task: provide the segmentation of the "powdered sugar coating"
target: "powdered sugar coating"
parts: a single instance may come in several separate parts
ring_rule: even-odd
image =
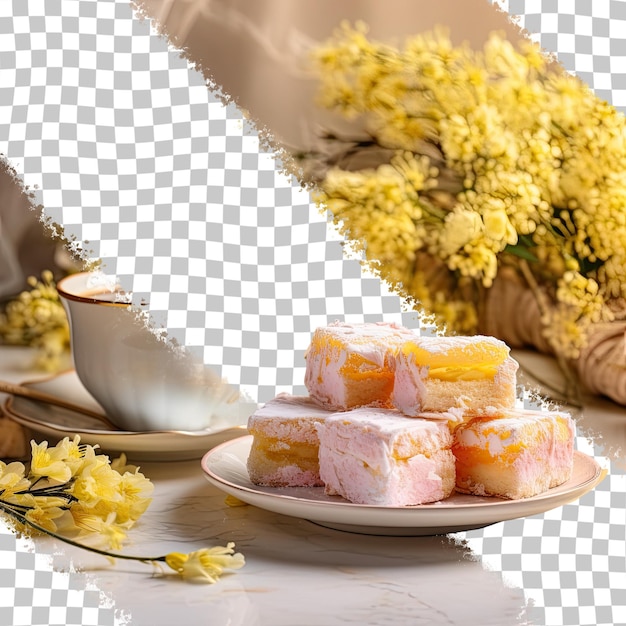
[[[281,393],[261,407],[248,419],[248,429],[253,439],[247,462],[248,473],[251,481],[256,484],[275,487],[309,487],[322,485],[319,475],[318,450],[319,446],[316,424],[324,420],[332,413],[321,407],[308,396],[297,396],[285,393]]]
[[[452,336],[420,337],[413,341],[418,345],[433,354],[446,354],[454,350],[464,351],[479,343],[484,344],[487,348],[504,349],[508,352],[508,348],[504,342],[492,336],[482,335],[474,335],[468,336],[454,335]]]
[[[258,409],[248,418],[248,430],[252,435],[261,433],[266,437],[282,440],[287,440],[311,443],[318,443],[318,438],[315,423],[327,417],[333,413],[321,406],[308,396],[298,396],[285,393],[281,393]]]
[[[442,448],[449,448],[452,443],[452,437],[446,421],[429,419],[409,418],[394,410],[367,407],[332,414],[321,424],[317,426],[318,433],[322,430],[330,436],[336,437],[336,447],[343,452],[357,456],[364,462],[373,467],[381,467],[387,472],[390,455],[399,458],[407,458],[415,454],[427,454]]]
[[[457,460],[457,489],[476,495],[494,495],[515,499],[534,496],[562,483],[570,477],[573,466],[574,425],[570,415],[561,411],[510,410],[482,417],[476,417],[455,429],[453,451]]]
[[[332,410],[346,410],[357,406],[372,405],[387,406],[393,385],[393,373],[389,365],[390,355],[397,350],[402,343],[416,337],[412,331],[396,324],[383,322],[374,323],[352,324],[341,322],[336,322],[316,330],[306,354],[305,384],[311,396],[319,403]],[[354,378],[360,379],[355,383]]]
[[[393,410],[362,408],[331,416],[317,427],[320,439],[320,476],[329,494],[338,494],[354,503],[402,506],[438,501],[449,496],[454,486],[454,459],[450,450],[451,436],[446,422],[405,417]]]

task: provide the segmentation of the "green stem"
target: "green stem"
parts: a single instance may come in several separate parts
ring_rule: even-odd
[[[151,562],[166,562],[166,556],[152,557],[141,557],[111,552],[82,544],[66,537],[64,537],[29,520],[25,516],[4,503],[0,501],[0,509],[7,514],[15,519],[19,522],[47,535],[73,546],[110,558],[122,559],[138,561],[146,563]]]

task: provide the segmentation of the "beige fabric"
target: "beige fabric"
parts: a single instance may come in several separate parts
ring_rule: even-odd
[[[329,38],[344,19],[353,23],[360,19],[369,25],[372,38],[399,43],[407,36],[430,30],[439,25],[446,26],[454,43],[467,42],[481,48],[489,33],[495,30],[505,32],[512,41],[520,37],[519,29],[510,22],[508,15],[484,0],[439,0],[431,2],[418,2],[414,0],[361,0],[357,2],[330,0],[134,0],[139,10],[155,20],[178,48],[185,48],[188,57],[236,103],[249,111],[252,118],[284,145],[293,149],[312,149],[320,125],[333,130],[356,129],[342,121],[337,116],[315,107],[316,80],[306,68],[307,53],[312,46]]]
[[[497,279],[492,288],[486,293],[485,306],[480,319],[479,332],[497,336],[514,348],[530,347],[547,354],[555,353],[542,334],[539,309],[535,295],[516,277],[510,275],[505,279]],[[617,403],[626,405],[626,303],[616,310],[616,321],[598,324],[593,327],[587,344],[576,361],[570,364],[585,388],[591,393],[606,396]]]
[[[62,266],[62,260],[59,256],[59,247],[45,233],[44,226],[40,220],[40,210],[33,208],[33,201],[23,187],[21,181],[6,161],[0,160],[0,305],[15,296],[28,287],[27,278],[31,275],[39,276],[44,269],[49,269],[55,272]],[[0,458],[21,458],[29,452],[29,433],[16,423],[3,416],[0,408]],[[0,407],[4,402],[3,397],[0,401]]]
[[[583,383],[593,393],[607,396],[620,404],[626,404],[626,321],[616,321],[611,323],[597,325],[587,345],[576,364],[576,368]]]
[[[0,301],[10,298],[27,287],[26,279],[31,275],[39,275],[43,269],[55,270],[57,266],[56,255],[58,246],[44,233],[44,227],[39,218],[41,213],[33,207],[33,202],[24,189],[19,178],[11,169],[6,161],[0,161]]]
[[[505,267],[494,282],[493,286],[485,292],[484,307],[480,314],[478,332],[482,334],[491,335],[501,338],[512,348],[533,348],[543,353],[553,354],[553,350],[543,335],[538,302],[534,294],[514,271],[508,271]]]

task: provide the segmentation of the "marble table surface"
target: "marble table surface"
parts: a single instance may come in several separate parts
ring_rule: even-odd
[[[202,624],[240,626],[372,625],[395,624],[507,626],[517,624],[570,624],[596,623],[609,603],[611,624],[626,623],[626,604],[618,599],[626,586],[623,552],[626,541],[622,528],[623,512],[616,510],[611,520],[599,519],[597,531],[611,534],[607,566],[592,565],[588,568],[600,593],[584,595],[587,583],[573,581],[569,593],[555,602],[549,588],[567,580],[563,558],[579,555],[582,544],[576,544],[581,524],[572,531],[567,527],[577,515],[594,524],[593,505],[603,509],[606,498],[571,504],[528,521],[502,522],[481,530],[422,537],[392,537],[350,533],[325,528],[309,521],[268,512],[250,505],[232,506],[224,493],[207,483],[198,460],[165,462],[143,461],[140,468],[155,484],[154,502],[132,531],[125,552],[153,556],[173,551],[185,552],[233,541],[247,559],[243,569],[224,576],[215,585],[198,585],[155,574],[151,565],[122,561],[110,564],[106,559],[39,537],[33,549],[53,555],[54,570],[78,570],[114,604],[117,623],[137,625]],[[611,458],[603,459],[613,470],[615,479],[598,487],[618,507],[623,505],[623,457],[618,450],[625,438],[626,418],[620,408],[606,418],[610,424]],[[24,351],[0,348],[0,378],[17,381],[34,378],[28,368]],[[542,523],[537,535],[551,528],[552,544],[539,545],[527,534]],[[552,554],[553,560],[540,561],[538,574],[528,575],[529,564]],[[572,532],[573,546],[563,541]],[[604,579],[596,572],[606,568]],[[596,609],[593,615],[586,602]]]

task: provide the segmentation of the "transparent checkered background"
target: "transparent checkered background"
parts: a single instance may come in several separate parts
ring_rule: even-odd
[[[356,322],[386,319],[419,329],[419,320],[374,278],[362,275],[358,260],[344,258],[340,239],[311,204],[309,194],[278,172],[273,157],[260,148],[257,135],[238,110],[215,99],[200,75],[151,30],[149,22],[135,18],[126,0],[0,0],[0,149],[35,193],[48,218],[64,226],[65,234],[90,258],[102,258],[106,272],[117,275],[138,301],[146,299],[155,322],[261,403],[281,391],[303,392],[303,354],[313,328],[341,317]],[[535,517],[504,523],[461,535],[486,566],[502,572],[511,585],[523,588],[532,606],[527,617],[537,624],[626,624],[626,505],[624,471],[612,465],[609,477],[581,501]],[[493,0],[507,11],[570,71],[586,79],[599,96],[626,110],[626,0]],[[26,557],[10,532],[0,524],[0,625],[40,623],[113,624],[120,616],[97,594],[75,594],[76,574],[58,575],[33,554]],[[580,437],[578,446],[598,456],[602,452]]]
[[[124,616],[116,612],[113,600],[102,593],[92,581],[82,574],[58,572],[52,569],[50,555],[38,554],[33,550],[32,542],[15,536],[0,518],[0,625],[5,626],[31,625],[66,626],[73,625],[82,626],[96,624],[100,626],[122,626],[129,623]]]

